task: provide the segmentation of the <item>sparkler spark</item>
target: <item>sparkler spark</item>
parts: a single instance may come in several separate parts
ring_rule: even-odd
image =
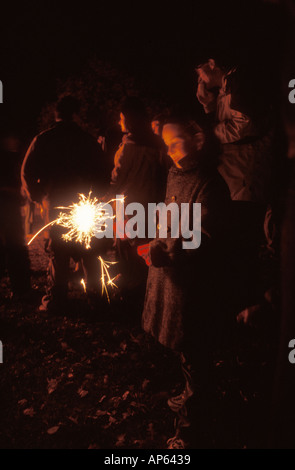
[[[81,279],[81,282],[80,282],[83,287],[84,293],[88,292],[87,291],[86,284],[84,279]]]
[[[104,261],[99,255],[98,260],[100,261],[101,265],[101,276],[102,292],[102,296],[105,291],[109,303],[110,303],[110,299],[108,291],[108,286],[112,287],[113,288],[117,288],[117,286],[114,281],[119,277],[115,276],[112,280],[109,273],[110,264],[111,265],[113,265],[117,263],[115,262]]]
[[[28,243],[28,246],[30,246],[33,241],[37,238],[40,233],[41,233],[47,228],[55,224],[56,222],[57,224],[57,219],[49,223],[40,229],[31,239]]]
[[[97,198],[91,198],[91,191],[87,197],[83,194],[78,195],[80,199],[78,203],[74,203],[67,207],[57,207],[67,212],[61,212],[56,222],[59,225],[69,230],[66,234],[62,235],[62,238],[66,241],[74,241],[84,245],[86,249],[90,248],[92,239],[98,231],[101,231],[101,228],[110,217],[104,212],[104,204],[98,204]]]
[[[97,232],[101,232],[107,220],[114,219],[115,216],[110,217],[104,209],[107,204],[117,201],[117,199],[113,199],[105,203],[98,203],[97,197],[91,198],[91,192],[86,196],[83,194],[79,194],[79,203],[74,203],[67,207],[56,207],[62,210],[57,219],[51,222],[39,230],[32,238],[29,242],[28,247],[37,237],[37,236],[47,228],[56,224],[68,230],[69,231],[61,236],[67,242],[72,241],[84,245],[87,250],[91,247],[91,241]]]
[[[109,216],[103,208],[109,203],[118,201],[122,202],[125,198],[119,199],[113,199],[105,203],[98,203],[97,197],[91,198],[91,192],[86,196],[83,194],[79,194],[79,203],[74,203],[67,207],[56,207],[64,212],[59,213],[58,218],[46,225],[37,232],[28,243],[28,246],[47,228],[54,225],[59,225],[69,231],[61,236],[66,242],[73,241],[82,244],[86,249],[90,249],[92,239],[98,231],[101,231],[107,220],[116,218],[113,216]],[[115,262],[108,262],[99,257],[98,259],[101,265],[101,274],[102,296],[105,292],[109,303],[110,301],[108,287],[117,287],[114,282],[118,276],[112,279],[108,271],[111,265],[116,264]],[[85,293],[87,291],[84,279],[81,282]]]

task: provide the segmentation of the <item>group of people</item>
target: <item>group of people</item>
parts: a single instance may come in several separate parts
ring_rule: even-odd
[[[42,204],[45,224],[57,217],[57,207],[70,205],[78,193],[88,194],[91,189],[94,195],[106,201],[123,194],[127,203],[138,202],[146,208],[149,203],[187,204],[201,203],[201,247],[191,250],[183,249],[181,236],[177,238],[172,237],[168,214],[168,238],[138,239],[118,238],[113,241],[116,250],[121,281],[122,296],[128,301],[136,296],[136,306],[143,309],[142,322],[143,328],[164,346],[176,351],[184,374],[185,386],[181,395],[168,399],[168,405],[176,415],[174,436],[168,442],[169,449],[202,446],[204,436],[211,431],[205,427],[210,421],[200,419],[210,413],[210,398],[214,393],[212,350],[227,340],[235,315],[259,305],[262,295],[258,274],[258,256],[264,233],[265,215],[271,201],[272,170],[274,165],[273,142],[274,129],[271,114],[252,113],[249,102],[244,96],[237,68],[224,66],[210,59],[197,67],[197,98],[203,107],[204,117],[202,126],[191,116],[179,111],[157,116],[151,121],[141,100],[134,97],[126,98],[121,105],[119,123],[124,137],[116,153],[109,184],[104,155],[100,144],[76,124],[76,116],[79,112],[79,103],[71,96],[64,96],[56,105],[56,123],[52,128],[35,137],[26,154],[21,171],[22,191],[30,202]],[[87,290],[92,293],[98,291],[99,265],[97,257],[109,247],[109,241],[94,240],[90,250],[61,238],[63,231],[62,227],[54,226],[48,232],[45,243],[46,250],[50,253],[50,271],[47,295],[42,299],[41,310],[65,309],[66,304],[71,258],[82,266]]]

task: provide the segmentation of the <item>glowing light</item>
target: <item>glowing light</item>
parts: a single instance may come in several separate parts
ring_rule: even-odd
[[[81,282],[80,282],[82,286],[85,293],[87,292],[86,284],[84,279],[81,279]]]
[[[97,198],[91,198],[91,191],[87,197],[83,194],[79,194],[79,203],[74,203],[67,207],[56,207],[62,210],[57,219],[46,225],[37,232],[28,243],[28,246],[47,228],[54,225],[59,225],[69,231],[61,236],[67,242],[71,241],[82,244],[86,249],[90,249],[92,239],[98,231],[100,231],[108,219],[114,219],[115,216],[110,217],[104,209],[104,206],[112,202],[118,201],[123,202],[125,198],[113,199],[105,203],[98,204]],[[117,263],[105,261],[100,257],[98,259],[101,265],[101,274],[102,296],[105,292],[109,303],[110,299],[108,289],[109,287],[113,288],[117,287],[114,281],[119,277],[117,276],[112,279],[109,273],[110,266]],[[86,294],[87,291],[85,280],[81,278],[81,284]]]
[[[97,198],[91,198],[91,191],[87,197],[83,194],[79,194],[79,203],[74,203],[67,207],[56,207],[62,210],[57,219],[51,222],[39,230],[32,238],[29,242],[28,246],[47,228],[56,224],[68,230],[69,231],[61,236],[67,242],[72,241],[84,245],[87,250],[91,247],[91,241],[95,234],[101,231],[101,227],[105,224],[107,220],[116,218],[114,216],[110,217],[104,209],[107,204],[117,201],[115,198],[105,203],[100,203],[99,205]],[[125,199],[123,197],[120,202]]]
[[[57,219],[54,221],[49,223],[40,229],[31,239],[28,243],[28,246],[32,245],[31,244],[38,236],[40,234],[47,228],[55,224],[56,222],[57,224]]]
[[[69,230],[66,234],[62,235],[62,238],[66,241],[73,241],[84,245],[86,249],[90,248],[92,239],[109,216],[106,216],[102,206],[98,204],[97,198],[91,198],[91,191],[87,197],[83,194],[79,194],[79,202],[66,207],[57,207],[67,212],[61,212],[56,222],[59,225]]]
[[[108,291],[108,286],[112,287],[113,288],[117,288],[117,286],[114,281],[119,277],[115,276],[112,280],[111,278],[108,269],[109,271],[110,266],[116,264],[116,262],[113,262],[105,261],[100,257],[97,259],[100,261],[101,265],[101,275],[102,295],[103,295],[105,291],[109,303],[110,303],[110,299]]]

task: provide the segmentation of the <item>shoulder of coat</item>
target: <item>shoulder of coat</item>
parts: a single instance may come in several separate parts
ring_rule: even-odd
[[[122,141],[121,145],[130,144],[135,144],[135,142],[133,138],[132,139],[132,135],[128,134],[125,134],[122,139]]]

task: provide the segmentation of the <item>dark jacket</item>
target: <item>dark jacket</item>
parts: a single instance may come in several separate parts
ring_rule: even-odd
[[[225,248],[223,244],[228,226],[228,217],[230,202],[230,196],[226,184],[215,169],[206,168],[198,162],[198,157],[187,157],[182,162],[183,167],[179,169],[174,166],[169,171],[166,195],[166,205],[173,201],[179,205],[183,203],[202,203],[202,239],[201,246],[197,249],[186,250],[182,248],[182,238],[173,239],[169,237],[165,239],[156,238],[150,245],[150,252],[152,265],[149,269],[143,318],[143,327],[145,331],[151,334],[162,344],[173,349],[184,350],[186,344],[193,342],[197,334],[201,335],[212,313],[212,300],[217,294],[220,263]]]
[[[147,225],[148,203],[157,203],[163,201],[165,196],[165,179],[166,175],[161,164],[162,152],[162,145],[158,137],[154,135],[151,131],[145,131],[141,135],[130,134],[124,135],[122,142],[115,156],[114,163],[114,168],[112,172],[111,191],[107,197],[109,200],[119,195],[124,195],[126,205],[133,202],[142,204],[145,209],[146,221],[145,227]],[[143,286],[143,297],[147,274],[147,267],[142,259],[138,257],[135,246],[147,243],[148,239],[136,238],[123,240],[117,239],[116,243],[121,272],[123,275],[123,284],[125,288],[133,290]]]
[[[273,160],[273,141],[274,137],[273,126],[271,122],[272,113],[269,105],[260,92],[259,100],[254,98],[252,87],[242,74],[233,69],[224,77],[222,86],[216,96],[207,92],[202,81],[199,81],[197,96],[203,106],[215,136],[221,144],[222,150],[219,160],[218,170],[230,189],[232,200],[245,201],[250,201],[264,204],[268,202],[271,182],[271,171]]]
[[[126,204],[133,202],[137,202],[142,204],[146,209],[148,202],[158,202],[164,199],[165,191],[165,182],[163,179],[163,170],[161,165],[162,151],[158,138],[151,133],[150,135],[137,136],[130,134],[124,136],[121,144],[115,156],[114,164],[114,168],[112,172],[111,191],[115,196],[121,194],[126,197]]]
[[[76,200],[78,192],[88,194],[91,189],[96,194],[101,188],[103,181],[104,166],[102,149],[93,137],[85,132],[76,123],[62,121],[57,123],[50,129],[36,136],[29,147],[22,166],[22,185],[33,201],[41,202],[45,196],[50,202],[51,206],[61,205],[65,206]]]

